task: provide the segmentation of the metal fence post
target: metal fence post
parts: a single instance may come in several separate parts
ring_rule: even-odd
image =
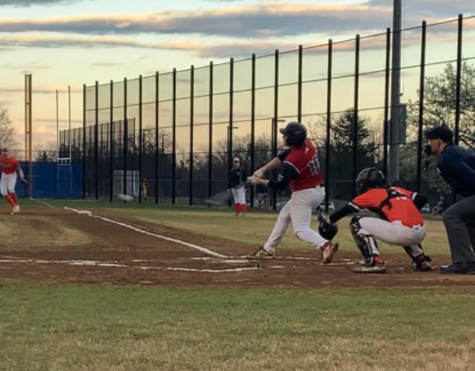
[[[422,161],[422,151],[423,131],[424,109],[425,82],[425,67],[426,45],[426,21],[422,21],[422,26],[421,53],[420,77],[419,98],[419,113],[418,132],[417,155],[417,168],[416,187],[416,191],[421,192]]]
[[[391,41],[391,29],[387,27],[386,36],[386,54],[385,77],[385,105],[384,112],[383,135],[383,172],[386,178],[388,177],[388,159],[389,125],[389,106],[390,84],[390,76]]]
[[[274,159],[277,155],[277,141],[278,133],[279,95],[279,51],[278,48],[275,52],[275,58],[274,65],[275,63],[274,79],[274,117],[272,123],[272,156]],[[272,210],[276,211],[277,199],[277,193],[276,189],[272,189]],[[276,170],[272,170],[272,179],[276,179]]]
[[[256,93],[255,95],[256,87],[256,56],[254,53],[252,56],[252,85],[251,90],[252,88],[251,95],[251,137],[250,152],[251,150],[250,157],[250,162],[251,174],[255,169],[255,101]],[[250,208],[254,207],[254,187],[249,187],[251,188],[250,193]]]
[[[143,199],[143,190],[142,186],[143,172],[143,109],[143,94],[142,89],[143,85],[142,74],[139,77],[139,183],[140,187],[139,192],[139,203],[142,203]]]
[[[127,195],[127,165],[128,143],[128,129],[127,106],[127,78],[124,78],[124,134],[123,141],[124,139],[123,147],[124,145],[123,156],[123,193]],[[123,202],[126,203],[125,199]]]
[[[213,62],[210,62],[210,67],[209,75],[210,73],[209,84],[209,135],[208,172],[208,197],[212,196],[213,189],[212,178],[213,180],[212,174],[213,176],[212,168],[213,160],[212,162],[213,155],[212,151],[213,147],[212,143],[213,137]],[[208,205],[211,207],[211,204]]]
[[[189,178],[189,203],[190,207],[194,203],[193,199],[194,187],[193,189],[194,169],[194,66],[191,66],[190,75],[191,73],[190,80],[190,152],[189,157],[190,155],[189,163],[190,161]]]
[[[156,72],[155,77],[155,203],[158,204],[159,198],[159,178],[158,180],[159,174],[159,72]]]
[[[302,90],[303,70],[303,49],[302,45],[299,45],[298,64],[298,122],[302,123]]]
[[[234,107],[233,103],[234,77],[234,60],[232,57],[230,60],[230,74],[229,79],[230,77],[229,85],[230,83],[229,98],[229,117],[228,134],[229,132],[228,139],[228,150],[227,163],[228,161],[227,171],[228,187],[230,182],[230,170],[232,165],[233,157],[233,125],[234,127],[233,112]],[[230,207],[232,202],[230,198],[227,205]]]
[[[357,165],[358,139],[358,122],[359,100],[359,75],[360,53],[360,34],[356,35],[355,56],[355,77],[354,96],[353,133],[353,180],[352,178],[353,186],[353,196],[356,196],[356,179],[358,172]]]
[[[86,151],[86,124],[87,120],[86,115],[87,110],[86,91],[87,89],[85,84],[83,84],[83,141],[82,139],[83,145],[83,199],[87,198],[86,197],[87,179],[87,167],[86,158],[87,160]]]
[[[456,92],[455,123],[455,127],[454,138],[455,144],[459,145],[459,130],[461,110],[461,81],[462,77],[463,41],[463,15],[459,13],[458,22],[457,50],[457,60],[456,88]]]
[[[328,55],[327,78],[327,109],[326,136],[325,151],[326,155],[325,160],[325,194],[326,192],[325,201],[325,212],[329,212],[330,185],[330,163],[331,139],[332,103],[332,68],[333,46],[332,39],[329,39],[328,44]]]
[[[109,175],[110,179],[109,190],[109,201],[112,202],[113,200],[113,192],[114,180],[113,176],[114,162],[114,152],[115,148],[114,143],[114,116],[113,112],[114,108],[113,97],[113,88],[114,84],[112,80],[110,82],[110,112],[109,135],[109,139],[110,143],[109,152]]]
[[[95,185],[95,199],[98,200],[99,196],[99,155],[98,150],[99,150],[98,146],[99,116],[99,96],[98,81],[96,81],[95,88],[95,115],[94,138],[94,147],[95,169],[95,179],[94,183]]]
[[[172,205],[176,204],[176,78],[177,72],[176,74],[176,67],[173,71],[173,93],[172,113],[173,117],[172,118],[172,126],[173,124],[172,131]]]

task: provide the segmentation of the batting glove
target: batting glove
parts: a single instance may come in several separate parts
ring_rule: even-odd
[[[263,168],[262,168],[258,169],[258,170],[254,172],[253,176],[258,178],[262,178],[263,177],[265,172]]]
[[[253,176],[247,178],[247,183],[250,184],[255,185],[259,183],[259,178],[257,176],[253,175]]]

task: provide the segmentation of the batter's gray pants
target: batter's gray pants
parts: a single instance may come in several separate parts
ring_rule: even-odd
[[[474,252],[475,246],[475,196],[463,199],[446,210],[443,215],[443,220],[445,225],[450,247],[452,259],[452,263],[465,262],[475,262],[475,256]]]

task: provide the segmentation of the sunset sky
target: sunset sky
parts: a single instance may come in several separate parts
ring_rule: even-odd
[[[24,75],[32,72],[34,87],[34,141],[36,148],[56,140],[55,89],[60,89],[60,107],[61,129],[67,128],[67,85],[72,87],[72,127],[82,126],[82,84],[93,85],[97,79],[100,84],[151,75],[158,71],[163,74],[173,69],[186,70],[191,65],[198,67],[226,62],[231,56],[237,60],[247,58],[253,53],[259,55],[272,54],[276,48],[282,51],[296,49],[300,43],[307,47],[325,44],[329,38],[337,41],[384,32],[392,23],[392,0],[353,1],[347,0],[332,1],[306,0],[284,1],[232,0],[0,0],[0,105],[8,108],[22,147],[24,139]],[[419,26],[423,20],[432,23],[454,18],[460,13],[469,16],[475,14],[475,2],[464,0],[405,0],[404,27]],[[428,29],[427,63],[451,61],[456,57],[456,22]],[[361,72],[368,72],[384,69],[384,36],[361,40]],[[362,78],[360,83],[361,109],[381,108],[383,99],[384,76],[379,72]],[[309,115],[308,120],[314,119],[326,109],[325,82],[304,84],[304,113]],[[324,79],[326,71],[326,48],[304,51],[304,80]],[[354,42],[337,46],[334,58],[334,74],[341,76],[354,72]],[[334,110],[338,111],[353,105],[353,78],[335,80],[333,96]],[[420,60],[420,30],[404,34],[403,66],[417,65]],[[249,94],[241,93],[235,97],[235,114],[240,132],[245,133],[249,127]],[[272,92],[271,88],[259,92],[255,115],[266,125],[273,112]],[[223,123],[214,135],[217,140],[226,136],[228,95],[223,95],[215,100],[215,121]],[[281,89],[280,115],[286,119],[295,118],[295,86]],[[281,83],[296,83],[296,53],[281,58]],[[271,87],[273,80],[273,59],[258,61],[257,79],[258,87]],[[419,68],[404,70],[404,100],[414,99],[418,85]],[[475,21],[466,20],[464,34],[464,58],[475,57],[474,37]],[[236,68],[235,86],[243,90],[250,87],[250,64],[242,61]],[[215,70],[215,90],[224,93],[229,88],[228,68],[224,66]],[[189,101],[185,100],[179,103],[178,125],[187,125]],[[207,122],[207,99],[203,98],[197,104],[197,121]],[[188,72],[179,73],[179,94],[186,97]],[[197,89],[207,90],[206,74],[196,73]],[[144,109],[144,127],[152,124],[152,110],[150,105]],[[182,147],[188,144],[188,129],[179,129],[178,134]],[[153,85],[149,79],[144,87],[144,100],[150,100]],[[426,76],[434,75],[442,71],[442,65],[427,67]],[[162,104],[161,111],[164,115],[163,122],[167,121],[170,105]],[[207,128],[203,127],[196,130],[198,136],[207,136]],[[380,109],[368,115],[378,117],[381,113]],[[129,87],[129,94],[134,94],[133,87]],[[118,109],[116,118],[122,118]],[[259,127],[260,134],[267,130]]]

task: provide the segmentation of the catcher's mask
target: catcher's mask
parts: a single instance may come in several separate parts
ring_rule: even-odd
[[[385,186],[385,178],[383,173],[372,166],[371,168],[367,168],[361,171],[358,176],[356,180],[356,190],[358,195],[362,194],[366,192],[372,188],[380,188]]]

